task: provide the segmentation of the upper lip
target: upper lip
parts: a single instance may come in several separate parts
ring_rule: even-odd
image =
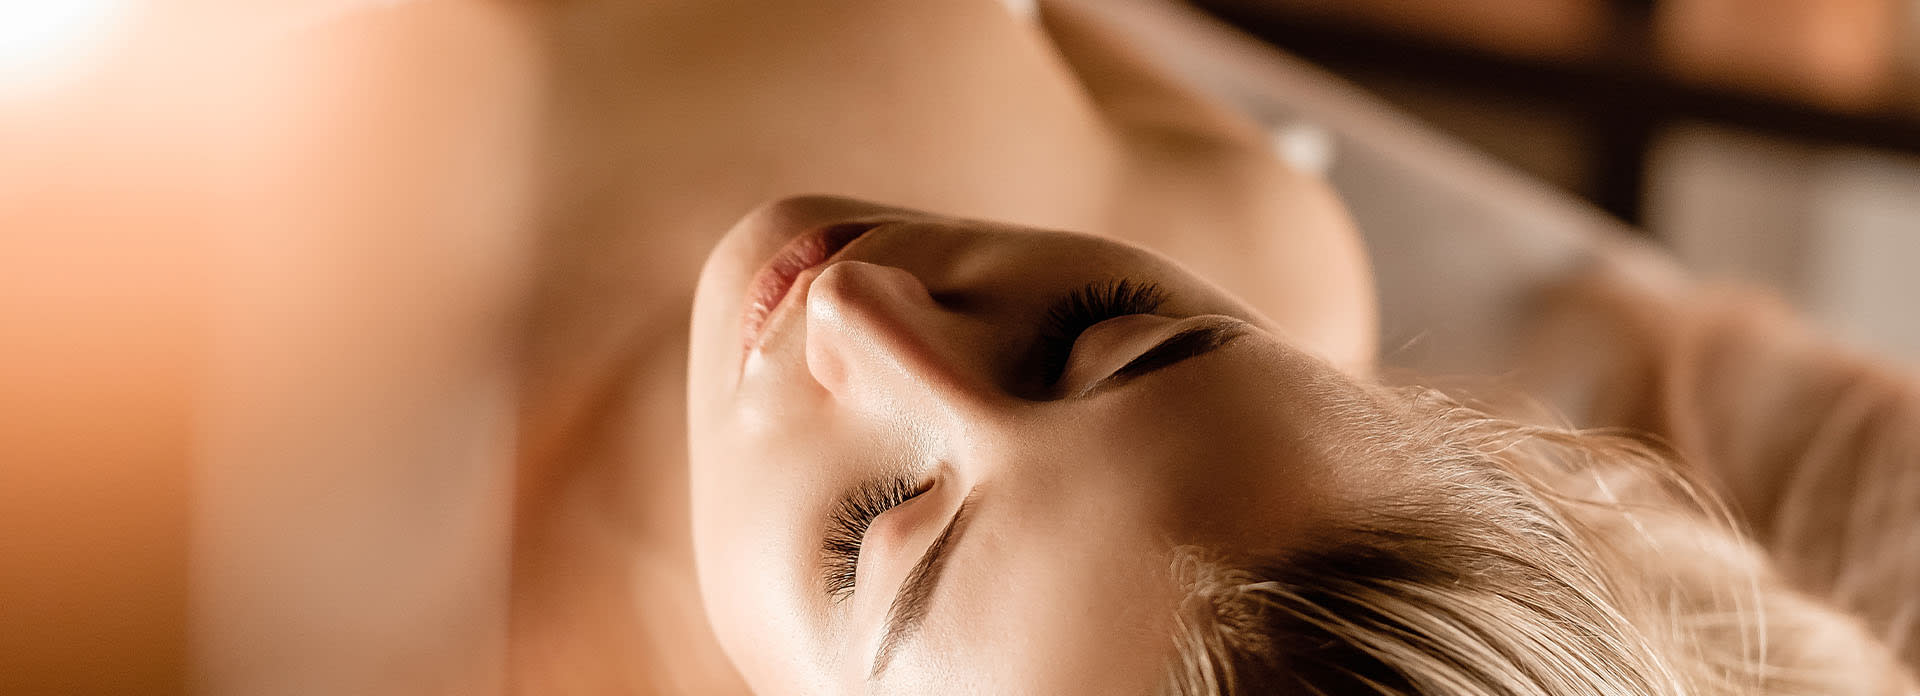
[[[808,272],[829,264],[840,257],[861,238],[884,223],[879,221],[865,222],[843,222],[819,226],[793,238],[770,258],[749,280],[743,319],[743,350],[749,352],[764,341],[765,333],[794,301],[794,289]],[[797,256],[805,266],[781,268],[782,264],[793,263]],[[816,260],[805,258],[809,253],[827,252]],[[825,248],[806,245],[825,244]]]

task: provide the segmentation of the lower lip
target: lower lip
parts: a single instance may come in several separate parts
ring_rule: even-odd
[[[789,241],[753,277],[748,286],[743,319],[743,350],[750,350],[758,344],[760,335],[780,303],[790,292],[798,276],[807,270],[823,264],[844,247],[877,225],[865,223],[844,223],[813,229]]]

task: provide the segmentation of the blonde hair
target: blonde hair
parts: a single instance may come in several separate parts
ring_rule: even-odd
[[[1364,387],[1341,420],[1352,446],[1338,458],[1367,457],[1388,465],[1354,469],[1390,472],[1353,489],[1382,491],[1347,505],[1314,541],[1274,557],[1236,558],[1186,546],[1176,551],[1174,575],[1185,591],[1176,619],[1176,656],[1161,691],[1172,696],[1287,693],[1311,694],[1618,695],[1844,694],[1861,696],[1916,693],[1913,681],[1888,651],[1871,640],[1858,622],[1789,589],[1771,572],[1762,553],[1740,535],[1722,505],[1688,478],[1659,446],[1630,436],[1527,425],[1493,418],[1432,391]]]

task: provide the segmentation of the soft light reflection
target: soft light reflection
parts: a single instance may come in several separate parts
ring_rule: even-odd
[[[76,65],[101,44],[126,9],[126,0],[0,0],[0,93],[10,92],[55,78]]]

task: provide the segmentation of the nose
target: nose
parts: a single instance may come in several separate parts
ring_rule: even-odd
[[[965,327],[966,317],[942,308],[919,278],[902,269],[857,261],[843,261],[829,266],[810,284],[807,298],[806,361],[812,376],[841,403],[856,409],[900,416],[933,412],[951,413],[980,405],[990,392],[991,380],[982,378],[979,356]]]

